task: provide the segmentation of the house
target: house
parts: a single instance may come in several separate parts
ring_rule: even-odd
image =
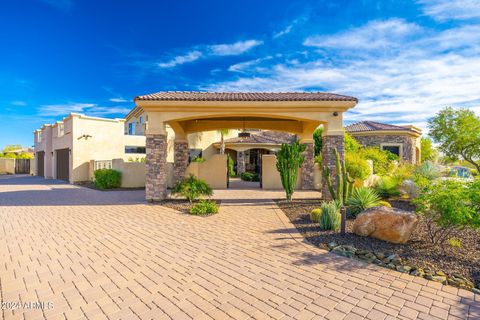
[[[54,124],[46,124],[34,131],[35,174],[43,177],[64,180],[73,183],[88,181],[91,176],[90,160],[111,160],[116,158],[125,159],[129,157],[144,156],[145,150],[145,136],[124,135],[125,119],[112,119],[93,117],[72,113]],[[128,146],[134,146],[141,149],[128,150]]]
[[[357,140],[361,144],[365,146],[373,146],[381,148],[383,150],[387,150],[399,156],[400,160],[412,164],[419,164],[421,160],[421,129],[411,125],[406,126],[402,126],[380,123],[372,121],[362,121],[345,126],[345,131]]]

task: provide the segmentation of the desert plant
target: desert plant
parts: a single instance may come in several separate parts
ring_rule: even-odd
[[[381,206],[387,207],[391,208],[392,206],[388,201],[380,200],[379,202],[378,200],[378,205]]]
[[[381,150],[380,148],[376,147],[367,147],[358,149],[358,157],[364,158],[370,160],[372,160],[373,164],[373,173],[380,175],[387,175],[393,172],[395,168],[395,160],[398,160],[398,156],[395,155],[390,152],[385,150]]]
[[[446,241],[448,242],[450,246],[458,248],[461,248],[463,246],[462,241],[461,239],[454,237],[450,238]]]
[[[234,168],[234,163],[233,159],[229,156],[228,157],[228,173],[230,177],[235,177],[236,175]]]
[[[294,192],[295,187],[299,170],[305,159],[303,153],[306,149],[305,145],[296,141],[290,144],[282,144],[281,148],[277,154],[276,167],[280,174],[282,185],[285,191],[287,200],[290,201]]]
[[[245,181],[249,181],[258,182],[259,180],[259,175],[256,173],[247,172],[243,172],[242,174],[241,172],[241,180]]]
[[[189,175],[189,176],[176,183],[171,192],[172,195],[176,195],[179,194],[187,199],[191,204],[195,200],[202,196],[211,196],[213,193],[213,191],[209,185],[205,181],[198,179],[193,175]]]
[[[321,215],[322,211],[320,208],[315,208],[317,209],[313,209],[310,214],[310,218],[312,222],[317,223],[319,222],[319,219]]]
[[[347,173],[349,174],[351,178],[357,181],[358,180],[362,181],[368,178],[371,173],[370,167],[366,159],[359,157],[353,152],[347,152],[345,155],[345,164]]]
[[[443,244],[450,236],[454,231],[458,231],[466,227],[476,228],[480,228],[480,209],[477,202],[479,196],[476,191],[478,191],[475,182],[471,183],[465,183],[460,181],[449,179],[444,180],[437,180],[423,186],[419,197],[413,200],[417,208],[417,212],[424,216],[427,229],[430,239],[433,244]]]
[[[394,178],[387,176],[383,177],[379,181],[374,188],[375,190],[382,199],[387,199],[393,197],[400,196],[400,187],[398,183]]]
[[[200,200],[199,202],[195,204],[190,208],[189,213],[193,215],[209,215],[218,213],[218,206],[216,202],[214,201],[204,200]]]
[[[341,216],[340,212],[339,203],[334,201],[328,202],[323,202],[320,208],[321,212],[319,220],[320,228],[323,230],[331,230],[336,231],[339,229],[341,222]]]
[[[121,186],[121,172],[116,170],[110,169],[99,169],[94,171],[94,183],[96,188],[101,189],[108,189],[117,188]]]
[[[336,166],[336,185],[334,186],[332,182],[331,177],[330,168],[327,166],[323,166],[322,171],[323,177],[327,186],[329,192],[333,200],[339,201],[342,206],[350,196],[353,188],[354,181],[350,179],[350,175],[346,170],[345,161],[341,161],[337,149],[334,149],[335,162]]]
[[[198,156],[194,158],[191,162],[202,163],[206,161],[206,159],[200,156]]]
[[[440,174],[438,170],[432,162],[428,161],[426,161],[416,168],[415,169],[413,173],[416,179],[417,178],[422,177],[427,179],[429,180],[433,180],[439,177],[441,175]]]
[[[346,205],[348,206],[349,212],[352,216],[356,217],[358,214],[366,209],[380,205],[381,200],[377,192],[371,188],[363,187],[355,188],[352,193],[351,197],[347,200]]]

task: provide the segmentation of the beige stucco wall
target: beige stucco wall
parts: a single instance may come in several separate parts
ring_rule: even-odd
[[[120,171],[122,174],[122,182],[121,187],[126,188],[132,188],[145,187],[145,163],[131,162],[126,162],[122,159],[112,159],[112,169]]]
[[[9,158],[0,158],[0,174],[14,174],[15,172],[15,159]]]
[[[53,171],[52,138],[52,126],[48,124],[43,126],[39,129],[34,131],[34,147],[35,157],[37,156],[37,152],[43,151],[45,152],[44,165],[44,172],[45,178],[53,178]],[[35,174],[38,174],[38,170],[36,168]]]
[[[206,161],[202,163],[193,162],[189,164],[186,171],[186,175],[192,174],[202,180],[208,183],[212,188],[217,189],[227,189],[227,156],[225,155],[216,154]]]
[[[280,174],[276,167],[276,155],[262,155],[262,188],[267,189],[278,190],[283,188],[281,181]],[[297,177],[296,189],[300,189],[301,185],[301,173],[299,169],[299,173]]]
[[[72,157],[72,164],[70,178],[70,182],[89,181],[89,164],[90,160],[100,160],[123,159],[124,155],[124,120],[118,120],[88,117],[80,115],[72,115],[72,135],[73,141],[71,159]]]

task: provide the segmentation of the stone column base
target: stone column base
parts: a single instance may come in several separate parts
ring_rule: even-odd
[[[167,156],[167,136],[164,134],[147,134],[146,137],[146,199],[150,201],[157,201],[165,199],[167,192],[167,164],[166,160]]]
[[[188,141],[174,141],[174,156],[173,179],[174,184],[182,180],[185,176],[188,165],[189,151]]]
[[[323,137],[322,158],[322,166],[327,166],[330,170],[330,177],[332,181],[334,188],[336,188],[336,164],[334,152],[335,148],[336,148],[339,154],[341,162],[344,158],[344,135],[328,135]],[[322,198],[330,200],[332,198],[330,194],[325,180],[322,175]]]
[[[304,154],[305,160],[301,168],[301,190],[312,190],[315,188],[314,179],[314,164],[315,166],[314,157],[315,157],[314,150],[314,143],[302,143],[307,146]]]

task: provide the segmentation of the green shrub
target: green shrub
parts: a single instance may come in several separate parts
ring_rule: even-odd
[[[466,227],[476,228],[480,228],[480,213],[479,194],[480,188],[477,182],[471,182],[467,183],[451,179],[437,180],[423,186],[421,191],[419,197],[413,200],[418,212],[426,218],[426,223],[427,231],[433,244],[443,244],[448,238],[451,233],[456,230],[460,230]]]
[[[341,220],[341,216],[340,211],[339,204],[333,201],[328,202],[323,202],[320,209],[321,213],[319,221],[320,227],[323,230],[331,230],[336,231],[340,228]]]
[[[395,166],[395,160],[398,160],[398,156],[395,155],[390,152],[381,149],[377,147],[366,147],[358,150],[358,157],[364,158],[368,160],[372,160],[373,164],[373,173],[379,175],[388,175],[394,170]]]
[[[205,181],[198,179],[193,175],[191,175],[188,177],[183,179],[176,184],[172,189],[171,194],[175,195],[179,194],[184,197],[192,203],[192,201],[197,199],[201,196],[211,196],[213,193],[213,191],[209,185]]]
[[[312,222],[317,223],[319,222],[319,219],[322,213],[322,210],[319,208],[315,208],[317,209],[313,209],[310,214],[310,218]]]
[[[229,156],[228,157],[228,173],[230,177],[235,177],[236,175],[234,168],[234,163],[233,159]]]
[[[282,185],[285,191],[287,200],[290,201],[295,189],[295,187],[299,170],[305,159],[303,153],[306,149],[306,145],[298,143],[300,141],[296,141],[290,144],[282,144],[281,149],[277,152],[276,167],[280,174]]]
[[[349,214],[355,217],[361,212],[367,209],[372,207],[379,206],[381,200],[377,192],[370,188],[364,187],[360,187],[362,188],[357,188],[353,191],[351,196],[346,203],[349,208]]]
[[[202,163],[206,161],[206,159],[200,156],[198,156],[191,161],[192,162]]]
[[[387,176],[381,178],[381,179],[374,188],[378,195],[383,199],[387,199],[393,197],[400,196],[400,187],[398,183],[394,178]]]
[[[218,206],[216,202],[214,201],[205,200],[201,200],[200,202],[195,204],[190,208],[189,213],[193,215],[209,215],[218,213]]]
[[[344,147],[345,153],[351,152],[356,153],[354,152],[358,152],[361,147],[360,143],[353,137],[352,136],[345,132],[344,137]]]
[[[256,173],[247,172],[243,172],[241,175],[241,180],[248,181],[258,182],[259,180],[259,175]]]
[[[362,181],[368,178],[371,172],[370,167],[366,159],[360,157],[356,154],[352,152],[345,153],[345,162],[346,170],[349,174],[351,178],[357,181],[359,180]]]
[[[421,178],[425,178],[429,180],[433,180],[439,177],[440,175],[439,171],[438,170],[432,162],[428,161],[426,161],[416,168],[415,169],[413,173],[415,177],[415,179]]]
[[[94,171],[94,183],[96,188],[101,189],[108,189],[117,188],[121,186],[121,172],[116,170],[110,169],[99,169]]]

